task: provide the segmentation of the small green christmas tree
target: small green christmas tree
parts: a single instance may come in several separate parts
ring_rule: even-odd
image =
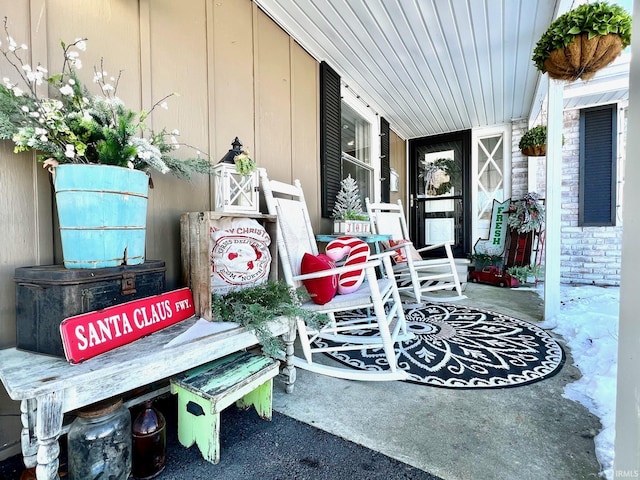
[[[337,220],[366,220],[368,219],[367,215],[363,213],[361,201],[359,195],[357,182],[349,175],[349,176],[341,181],[341,188],[336,197],[336,202],[333,211],[333,218]]]

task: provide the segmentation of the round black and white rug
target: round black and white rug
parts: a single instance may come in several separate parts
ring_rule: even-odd
[[[557,373],[564,362],[564,353],[560,345],[544,330],[530,323],[506,315],[470,307],[447,304],[428,304],[404,307],[408,331],[414,333],[416,338],[402,342],[396,346],[398,367],[409,372],[409,381],[444,388],[501,388],[519,386],[538,381]],[[384,353],[380,349],[326,353],[331,357],[356,369],[375,370],[384,370],[388,368]],[[332,346],[331,341],[317,340],[316,346]],[[364,315],[364,312],[354,312],[349,316]]]

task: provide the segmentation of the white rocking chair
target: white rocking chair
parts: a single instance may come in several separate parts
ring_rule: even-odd
[[[446,242],[430,245],[413,251],[422,252],[444,248],[446,257],[418,260],[414,259],[411,254],[412,246],[401,202],[399,199],[397,204],[389,203],[371,203],[367,197],[365,202],[373,234],[390,234],[393,240],[408,240],[404,245],[387,248],[391,251],[401,249],[405,251],[406,261],[393,265],[393,270],[401,291],[415,298],[416,303],[420,303],[425,300],[438,302],[447,301],[455,301],[467,298],[463,294],[454,257],[451,248],[452,242]],[[452,293],[435,296],[425,295],[425,292],[443,291]]]
[[[300,182],[296,180],[294,186],[269,179],[265,169],[260,169],[261,184],[269,214],[277,215],[278,232],[277,239],[278,250],[285,279],[288,285],[294,288],[301,288],[303,280],[320,278],[362,269],[366,271],[365,280],[360,288],[352,294],[336,295],[328,304],[318,305],[310,301],[304,302],[303,307],[328,316],[330,321],[320,329],[314,329],[298,317],[296,321],[303,357],[293,356],[293,363],[295,367],[330,376],[352,380],[375,381],[402,380],[407,378],[407,372],[398,369],[394,344],[398,341],[414,337],[407,330],[399,292],[394,277],[377,279],[376,268],[384,265],[383,271],[391,271],[391,262],[389,256],[384,254],[370,257],[369,262],[302,275],[299,270],[304,253],[319,254]],[[389,367],[383,371],[368,371],[327,365],[317,362],[318,354],[331,351],[383,350]],[[370,313],[366,317],[342,319],[336,313],[353,311],[361,308]],[[321,347],[313,343],[319,339],[329,340],[340,345]],[[359,335],[353,334],[368,330],[373,331],[373,335]]]

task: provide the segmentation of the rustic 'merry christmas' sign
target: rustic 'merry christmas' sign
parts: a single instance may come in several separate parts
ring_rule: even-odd
[[[66,318],[61,322],[60,327],[65,355],[68,361],[72,363],[78,363],[134,341],[193,316],[195,312],[193,299],[190,288],[182,288],[173,291],[117,305],[100,310]]]
[[[185,284],[191,288],[195,306],[196,315],[208,320],[214,320],[211,310],[212,294],[223,295],[228,292],[270,280],[277,281],[277,219],[276,215],[231,213],[210,211],[208,212],[187,212],[182,214],[180,225],[181,236],[182,276]]]
[[[271,239],[265,228],[254,219],[248,218],[225,217],[211,223],[210,230],[211,289],[211,293],[223,294],[243,286],[259,284],[265,282],[269,276],[271,264],[271,256],[269,247]]]

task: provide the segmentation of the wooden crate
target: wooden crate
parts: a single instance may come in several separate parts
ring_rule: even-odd
[[[196,315],[211,321],[211,278],[212,266],[210,256],[211,249],[210,230],[212,226],[216,226],[216,221],[226,217],[255,219],[263,226],[271,238],[269,249],[271,257],[269,280],[277,280],[278,272],[278,262],[276,238],[277,232],[276,215],[214,212],[188,212],[181,215],[180,227],[181,231],[181,247],[182,279],[183,284],[190,287],[192,291]]]

